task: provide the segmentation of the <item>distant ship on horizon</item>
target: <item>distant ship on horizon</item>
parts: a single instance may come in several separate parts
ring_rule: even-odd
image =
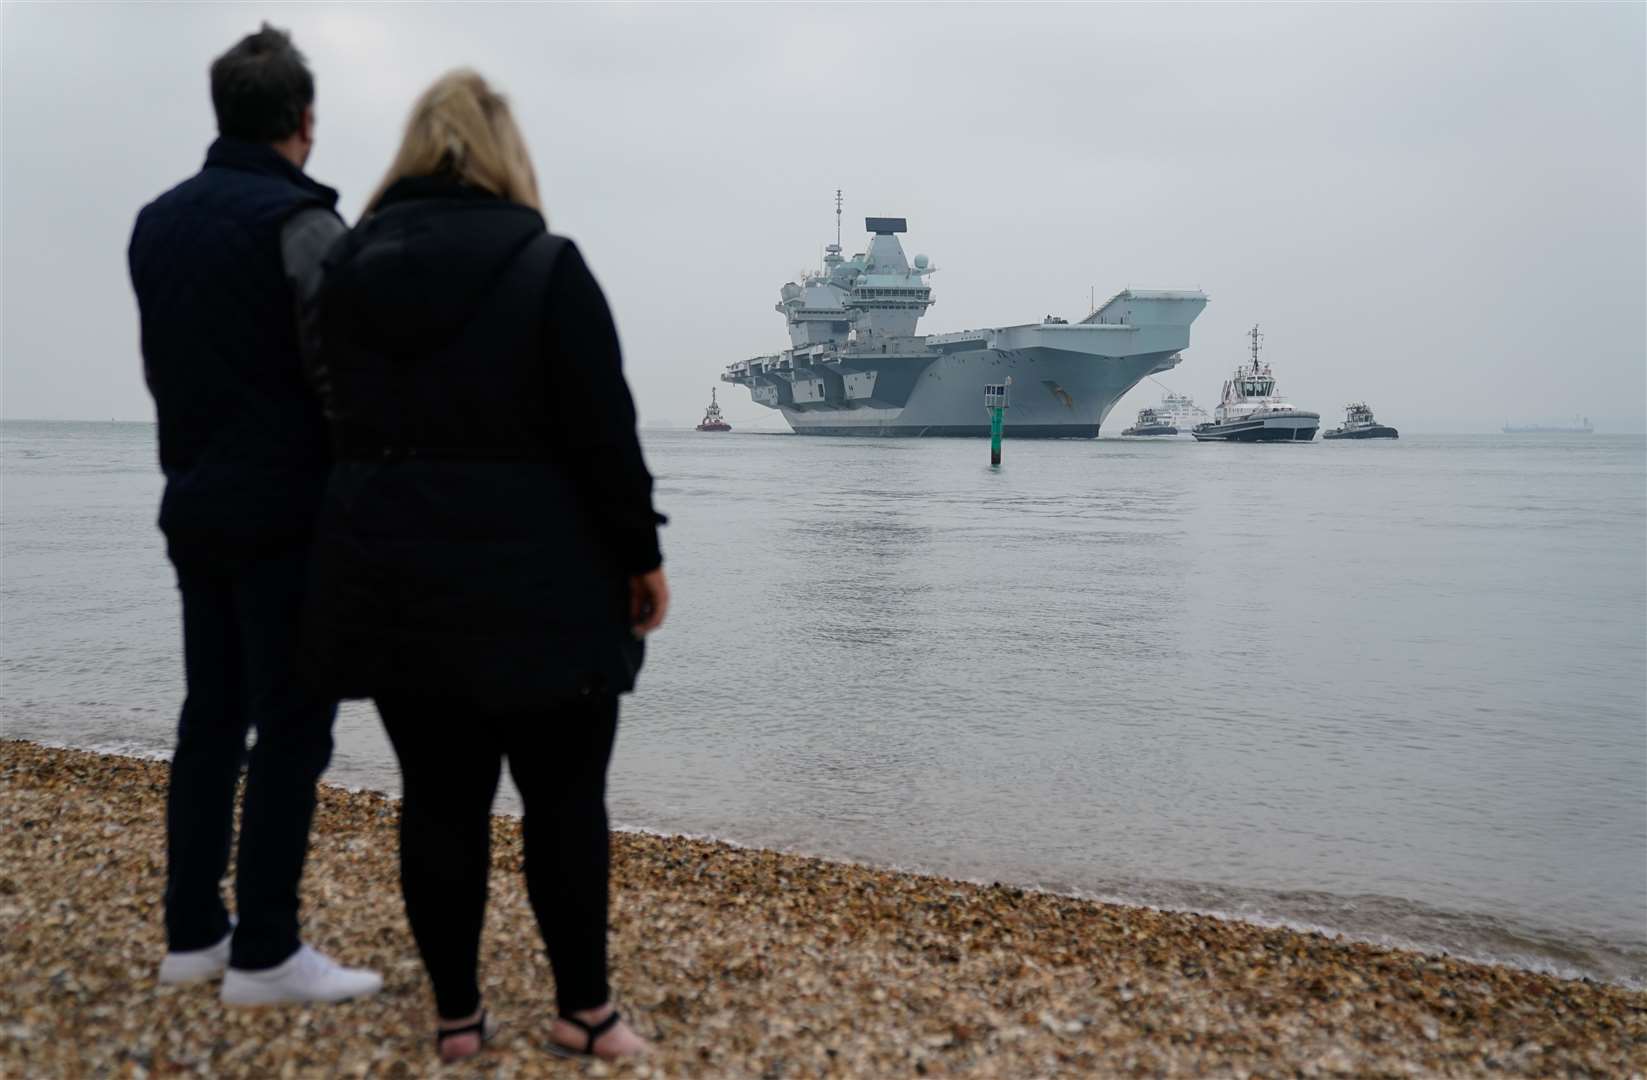
[[[1594,429],[1588,417],[1574,417],[1574,423],[1570,425],[1540,425],[1536,424],[1514,425],[1507,423],[1501,428],[1504,434],[1543,433],[1592,434]]]

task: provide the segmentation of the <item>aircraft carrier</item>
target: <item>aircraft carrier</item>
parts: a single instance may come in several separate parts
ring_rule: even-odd
[[[798,434],[867,436],[984,436],[990,432],[982,397],[985,385],[1013,381],[1005,428],[1012,437],[1096,437],[1115,402],[1145,376],[1174,368],[1188,344],[1190,326],[1208,300],[1201,291],[1123,290],[1075,324],[1050,315],[1037,323],[918,336],[916,323],[935,302],[928,278],[937,269],[924,254],[908,262],[898,235],[908,231],[905,218],[867,217],[868,250],[846,258],[839,240],[840,201],[837,192],[837,242],[826,247],[821,269],[784,284],[776,310],[785,317],[792,347],[728,365],[721,379],[748,387],[754,402],[780,411]]]

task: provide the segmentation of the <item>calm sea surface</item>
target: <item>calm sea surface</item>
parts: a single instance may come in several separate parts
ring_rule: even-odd
[[[862,440],[647,431],[676,605],[624,716],[612,778],[613,817],[621,823],[981,879],[1271,920],[1637,983],[1647,980],[1647,441],[1635,436],[1414,436],[1393,443],[1227,446],[1174,442],[1012,442],[1003,470],[991,472],[983,440]],[[153,521],[160,486],[148,424],[8,422],[1,426],[0,720],[8,737],[165,755],[182,687],[176,594]],[[395,764],[368,704],[344,709],[331,781],[397,790]]]

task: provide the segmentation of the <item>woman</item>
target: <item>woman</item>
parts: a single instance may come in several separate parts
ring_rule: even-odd
[[[403,770],[401,876],[408,919],[435,990],[438,1053],[449,1062],[473,1055],[492,1032],[477,987],[477,957],[487,892],[490,808],[505,758],[523,799],[528,892],[554,971],[559,1014],[549,1035],[554,1049],[617,1059],[646,1049],[609,1001],[605,952],[609,847],[603,789],[621,694],[631,689],[642,658],[642,637],[662,624],[668,603],[651,494],[611,314],[574,244],[547,232],[527,151],[506,102],[472,71],[442,77],[415,104],[398,155],[359,225],[328,254],[326,282],[317,300],[311,377],[326,406],[336,458],[318,530],[305,648],[306,669],[337,697],[374,697]]]

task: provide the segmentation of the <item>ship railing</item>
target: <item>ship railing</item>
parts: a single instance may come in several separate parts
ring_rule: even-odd
[[[939,334],[926,335],[926,341],[930,344],[950,344],[967,341],[986,341],[997,331],[993,329],[948,332]]]

